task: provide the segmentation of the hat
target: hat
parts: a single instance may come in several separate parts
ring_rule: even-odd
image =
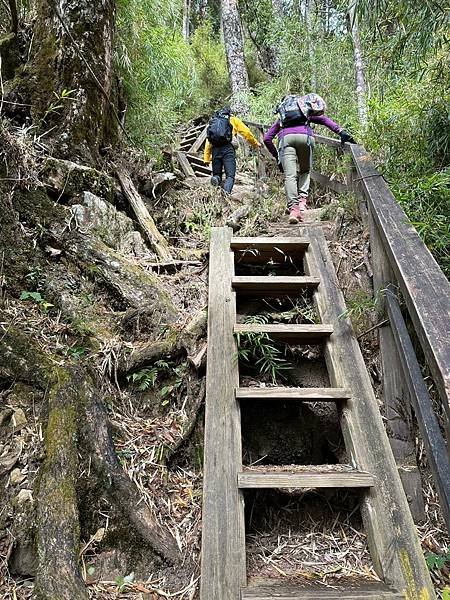
[[[301,109],[305,116],[316,116],[324,114],[326,110],[326,104],[322,97],[314,93],[311,93],[306,95],[299,98],[298,103]]]

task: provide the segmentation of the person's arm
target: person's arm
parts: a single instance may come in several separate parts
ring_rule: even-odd
[[[323,125],[329,129],[333,132],[337,134],[341,133],[340,132],[343,128],[338,125],[338,124],[328,117],[324,115],[319,115],[321,116],[311,116],[310,119],[311,122]]]
[[[238,118],[234,116],[230,116],[230,122],[233,128],[233,135],[238,134],[245,138],[254,148],[259,148],[261,145],[252,133],[250,129]]]
[[[263,141],[265,145],[269,151],[275,158],[278,162],[278,152],[273,142],[274,137],[277,135],[280,129],[280,123],[278,119],[264,135]]]
[[[204,156],[203,160],[205,164],[209,164],[211,162],[212,158],[212,146],[208,139],[207,139],[205,143],[204,152]]]
[[[331,119],[324,115],[319,116],[312,116],[309,121],[323,125],[335,133],[340,136],[342,144],[343,143],[347,142],[352,143],[356,143],[352,136],[343,128]]]

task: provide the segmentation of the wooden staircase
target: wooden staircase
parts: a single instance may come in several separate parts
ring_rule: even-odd
[[[210,166],[204,164],[203,158],[199,153],[206,139],[206,134],[207,126],[203,124],[189,127],[182,136],[176,156],[179,163],[186,177],[191,177],[200,178],[211,177],[212,173]]]
[[[211,235],[209,284],[208,347],[205,438],[201,600],[341,600],[382,599],[431,600],[435,597],[428,571],[367,371],[349,321],[341,318],[345,306],[325,239],[320,228],[309,228],[307,237],[271,238],[233,238],[229,228],[213,228]],[[259,488],[359,488],[362,494],[361,511],[374,567],[382,582],[366,582],[332,589],[310,585],[281,585],[270,582],[248,586],[246,570],[244,505],[243,490]],[[340,409],[340,422],[349,461],[348,465],[297,466],[278,470],[243,467],[240,406],[247,402],[279,401],[281,409],[285,400],[304,402],[336,402]],[[235,333],[266,333],[269,337],[291,344],[322,344],[331,387],[325,388],[259,387],[240,387]],[[236,322],[236,299],[295,297],[306,290],[311,292],[321,323],[308,325],[240,324]],[[304,276],[235,276],[235,265],[271,265],[288,260],[303,264]]]

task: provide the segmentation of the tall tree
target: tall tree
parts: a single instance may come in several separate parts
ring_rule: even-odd
[[[307,30],[307,40],[309,60],[311,72],[310,83],[311,87],[311,91],[316,91],[317,80],[316,73],[316,68],[313,45],[314,33],[313,34],[314,23],[314,19],[312,14],[313,6],[313,0],[306,0],[305,9],[305,19]]]
[[[244,56],[244,41],[241,20],[238,7],[237,0],[222,0],[221,5],[221,11],[222,25],[228,68],[232,91],[231,106],[233,111],[246,115],[249,109],[248,103],[249,87],[249,81]]]
[[[183,38],[187,41],[189,39],[190,31],[190,20],[191,4],[191,0],[183,0],[183,26],[182,30],[183,34]]]
[[[368,113],[366,97],[366,91],[367,91],[365,78],[364,65],[362,55],[361,43],[357,18],[353,3],[351,3],[348,13],[354,52],[354,64],[356,84],[356,90],[358,109],[358,114],[361,127],[364,132],[367,128],[368,124]]]
[[[87,159],[95,157],[117,138],[117,94],[114,65],[115,0],[79,0],[76,4],[70,0],[37,0],[36,5],[37,16],[32,47],[35,51],[31,64],[27,67],[28,75],[25,85],[25,92],[33,106],[33,116],[35,123],[43,123],[57,144],[58,152],[61,156],[77,155]]]

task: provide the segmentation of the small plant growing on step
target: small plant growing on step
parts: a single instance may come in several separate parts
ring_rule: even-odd
[[[268,375],[275,385],[280,378],[284,378],[283,371],[293,368],[284,357],[281,349],[274,345],[268,334],[256,332],[236,333],[237,350],[236,359],[252,367],[256,367],[261,375]],[[269,319],[268,315],[255,315],[245,319],[245,324],[267,324]]]

